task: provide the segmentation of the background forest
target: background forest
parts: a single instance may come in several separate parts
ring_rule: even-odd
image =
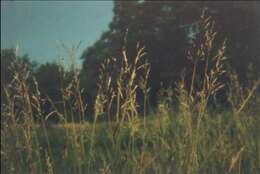
[[[126,30],[128,30],[127,47],[130,57],[134,56],[136,43],[138,42],[146,47],[147,56],[151,65],[151,72],[148,84],[151,88],[150,95],[151,106],[156,107],[156,96],[162,84],[166,87],[174,84],[180,77],[181,72],[188,64],[187,56],[187,51],[195,43],[198,36],[199,29],[198,22],[202,9],[206,8],[208,13],[214,19],[215,28],[218,33],[215,43],[216,48],[221,44],[223,39],[227,39],[227,46],[226,53],[228,65],[237,73],[242,84],[247,85],[247,80],[252,78],[256,80],[259,76],[260,56],[259,46],[260,44],[260,25],[259,21],[258,6],[254,3],[236,2],[152,2],[146,1],[142,2],[135,1],[131,2],[115,2],[113,20],[109,25],[109,30],[103,33],[99,40],[82,54],[83,63],[80,74],[81,87],[86,91],[85,99],[88,103],[89,111],[93,110],[94,103],[97,90],[97,83],[99,68],[103,60],[108,57],[120,58],[122,53],[122,47]],[[57,102],[61,100],[60,82],[63,80],[68,81],[74,68],[64,70],[60,64],[50,63],[39,65],[35,62],[30,61],[29,54],[22,57],[15,57],[15,49],[1,50],[1,74],[2,86],[9,83],[12,78],[11,72],[8,68],[11,62],[15,59],[23,59],[28,66],[39,81],[39,86],[43,94],[48,96],[53,100]],[[186,73],[190,74],[192,70],[189,66]],[[62,68],[62,75],[59,73]]]

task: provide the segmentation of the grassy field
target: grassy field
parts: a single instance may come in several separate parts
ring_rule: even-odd
[[[24,130],[17,130],[17,132],[9,132],[2,137],[2,141],[7,145],[2,150],[1,171],[3,173],[114,173],[258,173],[260,170],[260,159],[259,116],[246,113],[240,114],[239,118],[235,118],[231,113],[224,112],[206,115],[199,129],[190,129],[184,119],[185,115],[178,113],[170,113],[166,115],[155,115],[150,117],[144,130],[142,119],[137,119],[135,123],[131,124],[125,123],[115,137],[112,131],[107,123],[98,123],[94,131],[93,125],[87,124],[83,125],[79,124],[75,124],[55,125],[47,128],[48,139],[44,134],[43,128],[37,125],[35,129],[35,133],[30,142],[31,148],[27,144]],[[15,138],[15,133],[20,133],[19,138],[19,143]],[[27,155],[31,152],[31,158]]]
[[[159,91],[157,108],[152,111],[148,104],[149,94],[148,80],[150,71],[150,65],[144,57],[146,49],[138,44],[136,57],[131,62],[127,56],[127,51],[124,46],[121,61],[107,58],[101,66],[94,113],[92,123],[86,120],[85,104],[81,93],[79,73],[75,72],[73,79],[69,85],[62,87],[63,94],[62,98],[63,110],[56,109],[54,103],[51,111],[47,113],[43,108],[43,102],[52,103],[51,99],[43,97],[38,89],[38,84],[35,79],[32,86],[28,86],[28,72],[25,68],[18,70],[14,68],[14,79],[11,84],[4,88],[5,99],[1,106],[1,173],[6,174],[12,173],[37,174],[46,173],[70,174],[101,173],[99,174],[120,173],[179,174],[218,174],[222,173],[245,174],[255,174],[260,173],[260,111],[259,80],[252,80],[247,87],[241,87],[237,75],[225,69],[225,55],[226,41],[217,49],[212,47],[216,33],[213,29],[213,25],[208,18],[202,17],[201,24],[204,28],[200,44],[187,54],[193,68],[189,79],[184,72],[174,88],[170,87]],[[225,87],[228,91],[227,96],[228,107],[219,107],[214,101],[216,94]],[[141,89],[143,96],[143,113],[140,113],[136,89]],[[59,118],[60,122],[56,124],[49,124],[49,119],[55,116]],[[229,82],[225,83],[220,80],[224,73],[229,75]],[[121,65],[116,76],[110,70],[116,65]],[[198,72],[197,67],[199,61],[203,66],[202,71]],[[176,105],[171,105],[171,100],[175,100]],[[217,107],[214,109],[210,108],[214,103]],[[69,114],[71,121],[67,120]],[[75,117],[79,118],[76,123]]]

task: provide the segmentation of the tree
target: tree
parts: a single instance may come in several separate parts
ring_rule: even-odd
[[[258,67],[260,67],[260,52],[258,51],[260,48],[260,34],[259,29],[260,27],[259,16],[258,12],[260,7],[260,2],[212,2],[210,3],[208,2],[204,4],[209,10],[211,16],[215,19],[216,23],[216,29],[220,35],[219,40],[223,40],[225,37],[227,41],[227,51],[230,64],[237,72],[239,76],[242,83],[246,84],[247,79],[246,74],[247,74],[248,66],[252,63],[254,64],[254,68],[255,78],[259,78],[260,74]]]
[[[135,48],[138,41],[143,45],[145,45],[148,55],[147,56],[151,64],[151,77],[148,84],[153,87],[151,93],[152,101],[155,101],[156,93],[160,86],[160,82],[162,81],[167,84],[170,78],[173,82],[179,75],[175,72],[179,72],[184,62],[183,59],[185,53],[184,49],[188,38],[186,36],[187,26],[183,26],[182,20],[180,18],[181,16],[176,14],[180,12],[176,10],[178,6],[181,10],[186,8],[186,3],[180,3],[176,2],[170,3],[166,2],[160,3],[147,2],[141,3],[135,1],[129,2],[115,2],[114,13],[114,17],[109,26],[110,27],[109,31],[104,33],[98,41],[84,52],[82,58],[84,58],[82,75],[85,77],[85,88],[95,97],[96,89],[96,82],[98,74],[98,68],[102,61],[106,57],[114,57],[118,59],[122,58],[122,48],[124,44],[124,37],[127,29],[128,29],[127,44],[127,48],[130,59],[135,53]]]
[[[63,71],[62,67],[56,64],[52,63],[45,63],[47,64],[42,64],[37,70],[35,73],[35,75],[36,79],[39,84],[39,89],[43,95],[50,97],[52,100],[57,101],[61,101],[61,86],[63,79]]]
[[[204,2],[200,1],[194,2],[166,2],[138,1],[124,2],[116,1],[114,8],[114,17],[109,26],[109,28],[93,46],[88,48],[82,55],[83,63],[82,77],[84,77],[84,82],[86,90],[92,95],[92,101],[95,97],[96,91],[96,82],[98,74],[98,68],[102,61],[106,57],[113,57],[120,59],[126,31],[128,28],[127,47],[130,58],[134,53],[136,43],[139,41],[146,46],[147,55],[151,64],[151,75],[149,81],[151,88],[151,101],[154,102],[161,82],[167,86],[179,79],[181,71],[186,65],[186,48],[193,44],[193,39],[197,37],[198,29],[198,20],[203,9],[207,9],[208,13],[215,21],[216,29],[220,35],[216,40],[216,47],[225,37],[227,40],[227,52],[231,66],[235,68],[239,74],[243,83],[247,80],[245,76],[248,64],[252,61],[256,68],[260,66],[259,55],[260,35],[259,28],[259,18],[257,14],[257,9],[260,4],[256,2],[252,3],[242,2]],[[255,69],[255,77],[259,77],[259,70]]]
[[[37,63],[33,61],[30,61],[29,55],[27,54],[22,55],[24,56],[17,56],[15,52],[15,49],[11,48],[12,49],[5,49],[1,50],[1,86],[3,86],[9,84],[13,78],[13,73],[11,67],[11,65],[17,63],[15,62],[20,61],[20,63],[27,67],[29,71],[30,71],[33,73],[37,67]]]
[[[25,68],[30,72],[28,80],[30,84],[31,82],[32,84],[32,77],[33,73],[37,67],[37,63],[32,61],[30,61],[28,54],[26,54],[22,56],[17,56],[15,51],[16,50],[12,48],[10,49],[5,49],[1,50],[1,101],[4,102],[5,100],[4,88],[11,83],[14,77],[14,71],[19,72],[24,68]]]
[[[4,86],[11,82],[11,81],[13,77],[12,78],[12,73],[10,69],[10,67],[11,63],[15,61],[16,60],[16,56],[14,50],[12,49],[3,49],[5,50],[1,50],[1,90],[3,85]]]

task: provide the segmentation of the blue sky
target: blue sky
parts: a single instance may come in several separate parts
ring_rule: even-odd
[[[76,45],[81,41],[80,47],[77,52],[78,58],[86,47],[93,45],[92,44],[100,37],[102,33],[108,29],[108,25],[111,21],[113,16],[113,1],[58,1],[54,2],[48,1],[1,1],[1,49],[15,47],[19,43],[19,54],[28,53],[30,58],[40,63],[43,63],[47,61],[52,62],[58,62],[58,57],[65,54],[61,47],[61,42],[69,46]],[[79,64],[79,59],[77,61]]]

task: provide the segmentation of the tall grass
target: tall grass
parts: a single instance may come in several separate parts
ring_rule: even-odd
[[[14,75],[13,81],[5,89],[6,102],[1,104],[1,173],[100,173],[104,174],[113,173],[236,173],[260,173],[260,164],[259,109],[255,108],[259,105],[260,99],[256,92],[259,88],[260,80],[256,80],[247,88],[242,88],[239,83],[237,75],[225,69],[225,52],[226,44],[225,40],[218,48],[214,43],[217,34],[214,28],[214,23],[211,18],[203,14],[200,21],[200,31],[198,40],[194,42],[194,46],[188,52],[187,56],[191,63],[192,70],[190,79],[184,70],[176,88],[170,87],[160,90],[157,112],[151,112],[148,106],[149,90],[148,82],[150,71],[150,65],[146,55],[145,48],[137,44],[135,57],[130,59],[126,48],[127,38],[126,36],[121,58],[111,58],[105,59],[101,66],[95,105],[94,122],[86,122],[86,104],[83,98],[80,84],[79,71],[74,69],[71,81],[67,84],[61,84],[63,110],[59,111],[49,97],[44,98],[39,90],[37,82],[30,74],[25,66],[19,62],[14,62],[11,68]],[[228,89],[228,100],[232,109],[223,111],[215,110],[209,110],[209,103],[224,86]],[[139,112],[139,103],[136,98],[138,89],[143,93],[143,113]],[[60,119],[60,123],[49,126],[47,120],[54,116]],[[53,110],[48,113],[44,113],[43,106],[45,102],[51,103]],[[230,82],[224,84],[221,78],[225,73],[229,76]],[[177,100],[178,107],[171,107],[172,100]],[[29,85],[29,79],[33,79],[33,85]]]

